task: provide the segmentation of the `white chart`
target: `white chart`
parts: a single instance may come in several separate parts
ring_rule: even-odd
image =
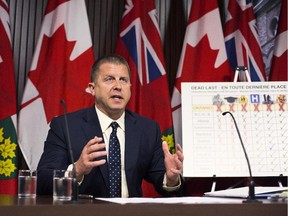
[[[248,167],[232,117],[228,114],[223,117],[222,113],[228,111],[232,113],[238,125],[250,162],[253,176],[278,176],[281,174],[288,177],[288,127],[287,82],[269,82],[245,83],[182,83],[182,116],[184,163],[184,177],[211,177],[215,175],[219,177],[236,177],[249,176]]]

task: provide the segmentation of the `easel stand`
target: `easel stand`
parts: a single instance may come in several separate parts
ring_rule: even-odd
[[[248,70],[246,66],[237,66],[235,70],[234,81],[235,82],[239,81],[238,80],[238,76],[239,78],[239,80],[243,82],[244,81],[252,82],[251,81],[251,80],[250,76],[248,72]],[[245,74],[242,73],[244,72]]]

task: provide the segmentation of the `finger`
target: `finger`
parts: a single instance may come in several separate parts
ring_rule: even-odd
[[[183,151],[180,145],[178,143],[176,147],[177,151],[176,149],[176,155],[178,156],[179,160],[183,162],[184,158]]]
[[[90,153],[97,151],[105,150],[106,145],[102,143],[98,144],[99,143],[92,145],[88,147],[87,152]]]
[[[167,155],[171,155],[170,154],[167,142],[165,141],[163,141],[162,144],[162,148],[165,156]]]
[[[91,152],[93,153],[89,154],[88,160],[90,161],[94,161],[93,160],[98,158],[101,157],[106,156],[107,155],[107,151],[94,151],[96,152]]]
[[[176,169],[179,170],[181,170],[182,172],[183,167],[183,163],[178,157],[175,161],[176,165]]]
[[[106,160],[104,159],[100,160],[94,161],[91,162],[91,167],[95,167],[100,166],[106,163]]]
[[[103,139],[100,137],[95,136],[93,139],[89,140],[89,141],[86,146],[90,146],[96,144],[97,143],[101,143]]]
[[[176,146],[176,150],[181,152],[182,154],[183,152],[182,148],[180,144],[177,144]]]
[[[98,144],[103,143],[103,139],[104,138],[95,136],[91,141],[92,141],[92,146],[94,144]]]
[[[182,170],[183,164],[183,163],[180,159],[176,154],[173,155],[173,159],[174,163],[173,161],[173,166],[170,167],[173,168],[176,170]]]
[[[93,139],[89,140],[89,141],[86,146],[85,146],[83,150],[84,150],[84,153],[89,154],[94,151],[97,151],[105,148],[105,144],[103,143],[102,142],[103,139],[100,137],[96,137],[96,135]]]
[[[177,150],[176,154],[179,160],[182,162],[184,161],[184,156],[182,152],[178,151]]]

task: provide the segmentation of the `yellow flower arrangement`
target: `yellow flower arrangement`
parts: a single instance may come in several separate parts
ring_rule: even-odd
[[[166,141],[168,145],[169,149],[172,154],[175,153],[175,146],[173,134],[168,134],[167,136],[163,135],[162,137],[162,141]]]

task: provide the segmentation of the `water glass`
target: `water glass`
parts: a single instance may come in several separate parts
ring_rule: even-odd
[[[70,201],[72,197],[72,171],[62,170],[54,170],[53,177],[53,199],[56,200]]]
[[[23,198],[34,198],[36,197],[37,179],[37,171],[35,170],[19,170],[18,173],[18,197]]]

